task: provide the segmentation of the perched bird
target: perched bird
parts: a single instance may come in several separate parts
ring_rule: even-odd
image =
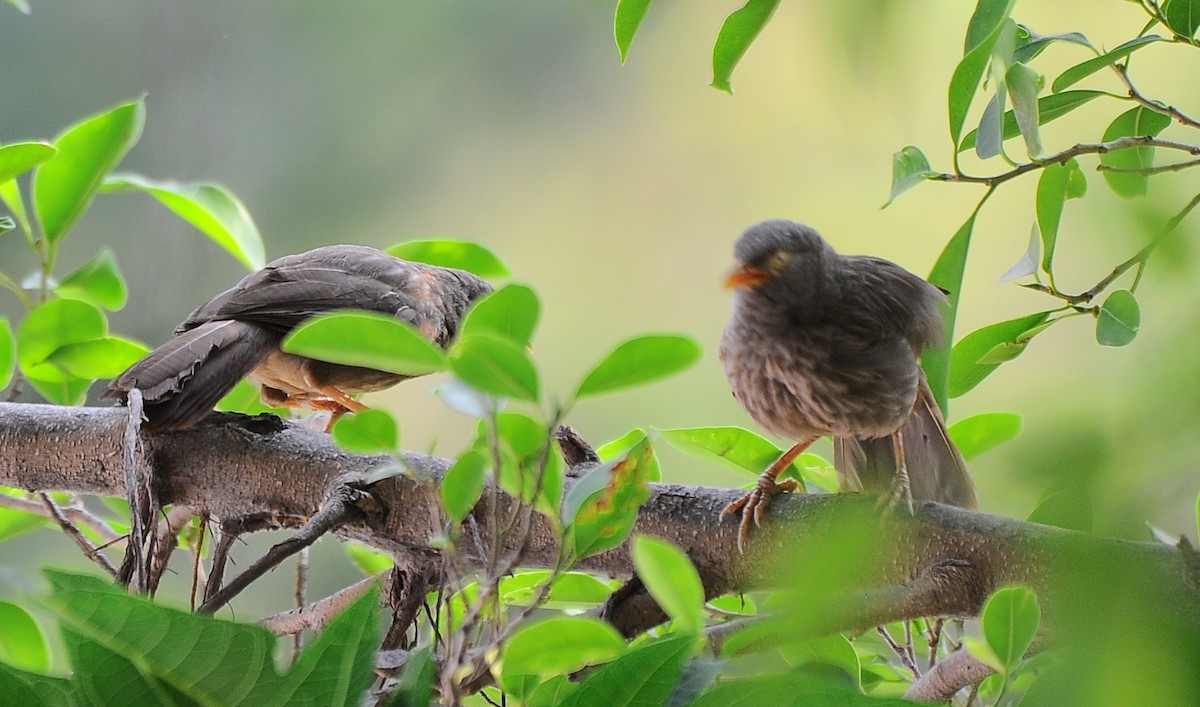
[[[332,411],[336,415],[365,408],[350,394],[381,390],[410,376],[360,367],[330,363],[283,352],[279,345],[286,334],[312,316],[340,309],[372,310],[407,321],[434,343],[445,348],[456,333],[461,318],[472,301],[491,291],[490,285],[475,275],[459,270],[406,261],[369,247],[354,245],[332,245],[277,259],[197,308],[176,328],[174,337],[136,363],[110,383],[106,396],[124,400],[133,388],[142,391],[147,430],[187,427],[199,421],[243,378],[248,377],[258,385],[264,402],[273,406],[304,406]]]
[[[786,220],[769,220],[746,229],[734,247],[736,263],[725,284],[734,291],[732,315],[723,334],[719,354],[736,398],[753,419],[769,431],[796,443],[761,475],[753,491],[723,509],[721,516],[741,511],[738,547],[742,547],[752,519],[757,524],[772,495],[799,487],[793,479],[777,484],[777,478],[801,452],[824,434],[834,437],[835,461],[842,490],[882,494],[890,504],[904,497],[911,510],[913,498],[970,507],[976,506],[975,490],[962,456],[947,435],[944,421],[917,360],[923,350],[942,341],[945,297],[940,289],[893,263],[876,257],[839,255],[813,228]]]

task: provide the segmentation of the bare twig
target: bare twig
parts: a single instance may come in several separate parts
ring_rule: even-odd
[[[90,512],[77,500],[67,505],[56,505],[60,513],[72,523],[78,527],[85,528],[102,539],[105,547],[113,545],[124,540],[125,536],[117,534],[103,519]],[[41,502],[26,498],[0,493],[0,507],[10,508],[53,519],[52,512]]]
[[[1200,128],[1200,122],[1185,114],[1175,107],[1147,97],[1136,88],[1129,75],[1127,65],[1123,62],[1114,62],[1111,67],[1125,85],[1129,95],[1134,101],[1152,111],[1168,116],[1184,125],[1195,128]]]
[[[1200,165],[1200,159],[1194,159],[1170,164],[1139,168],[1125,168],[1102,164],[1097,165],[1096,170],[1102,172],[1121,173],[1151,175],[1162,173],[1180,171]]]
[[[86,557],[100,566],[111,575],[115,577],[118,571],[108,560],[61,511],[48,493],[43,492],[38,494],[44,505],[48,514],[60,527],[81,549]]]
[[[886,643],[893,651],[897,656],[901,662],[915,677],[919,677],[921,673],[908,651],[893,638],[884,626],[881,625],[876,627],[877,631]]]
[[[943,701],[948,700],[964,687],[977,684],[985,678],[996,672],[964,649],[960,649],[945,658],[934,666],[912,684],[904,696],[908,699],[923,701]]]
[[[331,595],[305,606],[277,613],[259,620],[258,624],[278,635],[295,635],[305,630],[320,631],[345,608],[376,586],[386,573],[380,573],[361,580]]]
[[[307,604],[306,597],[309,568],[310,547],[303,547],[297,555],[295,588],[294,595],[295,606],[297,611],[303,610]],[[292,657],[292,665],[294,666],[299,657],[304,645],[303,636],[303,630],[293,632]]]
[[[148,592],[152,597],[157,590],[162,576],[166,569],[171,555],[178,545],[176,536],[195,514],[193,510],[186,506],[180,505],[172,508],[159,523],[157,529],[156,550],[149,569],[150,574],[149,579]]]

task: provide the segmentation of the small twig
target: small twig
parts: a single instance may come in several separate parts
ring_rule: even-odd
[[[96,563],[112,576],[117,577],[118,571],[100,551],[85,537],[80,529],[76,526],[64,515],[48,493],[41,491],[38,495],[42,501],[49,515],[60,527],[81,549],[86,557]]]
[[[202,562],[204,538],[209,525],[209,516],[206,512],[201,514],[196,534],[195,544],[193,548],[193,568],[190,598],[190,609],[195,612],[196,598],[199,594],[198,590],[203,586],[203,591],[207,593],[208,584],[204,576],[204,567]]]
[[[994,670],[976,658],[968,650],[960,649],[945,658],[934,666],[911,685],[904,695],[906,699],[921,701],[947,701],[963,688],[972,685],[976,686],[985,678],[993,674]]]
[[[208,582],[204,594],[204,600],[208,600],[221,589],[230,551],[238,536],[229,528],[222,524],[217,532],[216,544],[214,548]],[[193,608],[196,603],[193,596]]]
[[[1124,62],[1114,62],[1111,67],[1128,89],[1128,95],[1136,102],[1150,110],[1168,116],[1184,125],[1195,128],[1200,128],[1200,122],[1192,118],[1173,106],[1161,102],[1147,97],[1138,90],[1132,82],[1128,72],[1128,68]]]
[[[349,498],[348,487],[341,487],[330,498],[324,507],[317,513],[291,538],[275,545],[245,570],[201,605],[197,611],[206,614],[212,613],[223,606],[252,583],[268,571],[279,565],[283,560],[309,546],[326,533],[339,526],[356,511]]]
[[[915,667],[917,664],[913,639],[912,624],[912,620],[906,620],[901,623],[903,623],[905,638],[905,643],[904,647],[910,663]]]
[[[908,652],[898,643],[892,637],[885,627],[881,625],[876,627],[877,631],[888,645],[898,657],[903,665],[916,677],[919,677],[921,674],[914,661],[910,659]]]
[[[386,571],[361,580],[330,595],[305,606],[284,611],[261,619],[256,623],[278,635],[295,635],[305,630],[320,631],[346,607],[365,594],[385,576]]]
[[[117,534],[104,520],[89,511],[76,501],[66,506],[57,506],[60,513],[78,527],[85,528],[101,538],[105,543],[99,550],[124,540],[125,536]],[[26,498],[0,493],[0,507],[9,508],[53,519],[52,513],[43,503]]]
[[[309,567],[310,547],[303,547],[297,555],[295,591],[294,596],[295,606],[297,611],[303,610],[306,605],[306,595]],[[303,636],[303,630],[293,633],[292,652],[291,662],[293,667],[298,660],[304,645]]]
[[[943,626],[946,619],[939,617],[933,625],[928,627],[929,631],[927,637],[929,648],[928,668],[932,668],[936,664],[937,652],[941,641]]]
[[[166,569],[171,555],[178,545],[176,536],[195,514],[190,507],[180,505],[172,508],[159,523],[157,529],[156,550],[150,566],[148,593],[153,596],[157,590],[162,576]]]

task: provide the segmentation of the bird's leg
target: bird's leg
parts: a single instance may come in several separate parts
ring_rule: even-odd
[[[906,464],[902,430],[898,430],[891,435],[893,451],[896,462],[896,475],[889,493],[880,499],[879,505],[885,508],[888,513],[894,509],[903,499],[911,516],[915,512],[910,481]]]
[[[744,551],[745,541],[749,534],[751,521],[758,526],[771,497],[783,491],[794,491],[803,487],[794,479],[788,479],[779,484],[776,480],[792,463],[804,451],[818,438],[814,437],[797,443],[785,452],[765,471],[760,475],[754,489],[749,493],[726,506],[720,513],[719,522],[728,515],[741,512],[741,520],[739,525],[738,544],[739,552]]]

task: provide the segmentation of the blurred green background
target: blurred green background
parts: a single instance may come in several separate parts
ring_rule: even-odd
[[[939,170],[950,167],[945,95],[973,4],[951,1],[784,3],[734,74],[734,97],[709,88],[711,44],[725,15],[740,3],[660,3],[653,6],[623,68],[612,40],[613,0],[410,3],[33,2],[30,17],[0,5],[0,142],[51,138],[74,121],[145,93],[148,111],[145,133],[121,168],[156,178],[221,181],[239,195],[257,220],[270,258],[338,241],[384,247],[410,238],[451,237],[477,240],[503,255],[516,277],[541,293],[545,314],[534,344],[547,389],[567,395],[592,364],[618,341],[644,331],[683,331],[705,345],[703,362],[667,383],[581,404],[568,420],[596,445],[638,426],[753,425],[729,394],[715,351],[729,306],[720,284],[734,238],[749,224],[768,217],[789,217],[816,226],[841,252],[879,254],[924,275],[983,192],[973,185],[922,184],[884,211],[894,150],[918,144]],[[1127,349],[1099,348],[1088,318],[1058,324],[964,398],[952,401],[951,419],[996,409],[1025,415],[1023,436],[972,463],[984,511],[1024,518],[1053,484],[1091,508],[1097,532],[1148,540],[1147,523],[1194,537],[1200,454],[1200,340],[1194,215],[1154,260],[1138,294],[1143,307],[1142,333]],[[195,305],[245,275],[241,265],[146,196],[101,195],[60,250],[62,273],[112,245],[131,288],[130,304],[113,318],[113,329],[157,345]],[[1116,199],[1084,157],[1088,198],[1068,204],[1059,238],[1058,284],[1067,291],[1084,290],[1147,242],[1147,224],[1160,223],[1191,197],[1189,172],[1155,177],[1148,199]],[[989,323],[1056,306],[1048,297],[995,281],[1024,252],[1032,223],[1035,176],[1007,184],[986,206],[977,224],[957,336]],[[436,379],[422,379],[367,399],[399,414],[405,447],[455,455],[474,427],[430,395]],[[1144,19],[1129,2],[1018,3],[1013,17],[1044,34],[1079,30],[1109,48],[1135,35]],[[1137,54],[1133,76],[1149,94],[1200,113],[1200,62],[1185,47],[1162,46]],[[46,529],[0,547],[0,566],[83,563],[68,540]],[[1098,101],[1043,129],[1048,153],[1098,136],[1120,107]],[[736,486],[751,480],[663,449],[665,481]],[[1033,65],[1050,76],[1085,58],[1082,48],[1056,45]],[[346,584],[339,558],[325,542],[314,593]],[[15,275],[33,269],[23,241],[0,237],[0,264]],[[1087,83],[1119,91],[1116,78],[1104,72]],[[1004,169],[965,158],[964,167],[975,174]],[[0,315],[20,316],[13,298],[0,298]]]

